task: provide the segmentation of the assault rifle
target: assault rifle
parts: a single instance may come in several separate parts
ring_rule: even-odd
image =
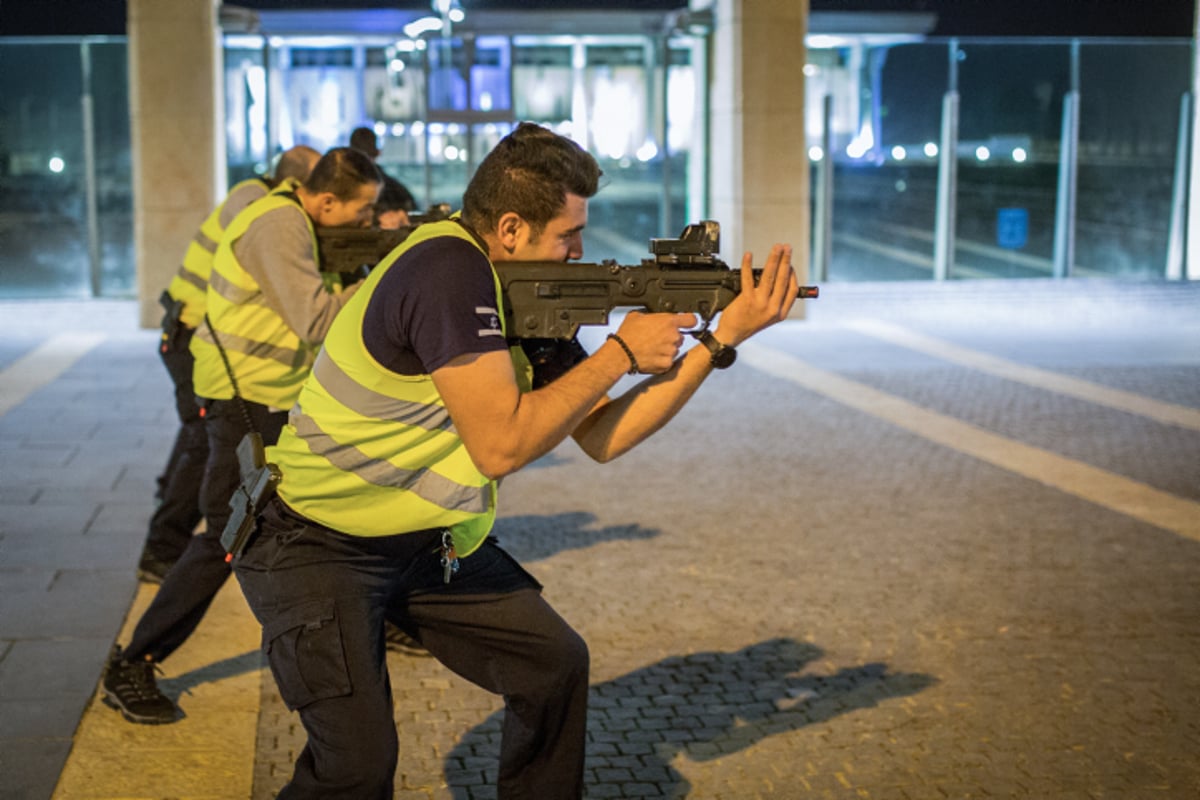
[[[678,239],[650,239],[651,258],[643,259],[639,266],[623,266],[610,259],[599,263],[527,262],[499,262],[494,265],[502,287],[506,325],[509,336],[517,338],[572,338],[580,325],[607,325],[610,312],[618,308],[633,308],[653,312],[696,312],[704,327],[741,292],[741,273],[715,256],[719,248],[719,224],[713,220],[687,225]],[[409,235],[410,230],[385,231],[344,228],[320,228],[317,232],[322,270],[353,274],[376,264]],[[817,298],[820,292],[817,286],[800,286],[799,298]],[[755,270],[756,283],[762,271]]]
[[[419,212],[409,213],[408,216],[410,223],[409,227],[414,228],[426,222],[440,221],[447,219],[451,216],[451,207],[449,203],[440,203],[431,205],[425,212]]]
[[[346,285],[364,278],[371,267],[379,262],[421,224],[449,219],[452,210],[448,203],[433,204],[424,212],[408,214],[409,224],[398,228],[385,230],[330,227],[317,228],[321,272],[339,273]]]

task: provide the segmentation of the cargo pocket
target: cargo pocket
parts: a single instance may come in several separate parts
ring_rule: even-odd
[[[347,668],[335,603],[331,600],[321,599],[293,608],[263,628],[263,647],[281,695],[289,710],[297,710],[316,701],[349,695],[352,689]]]

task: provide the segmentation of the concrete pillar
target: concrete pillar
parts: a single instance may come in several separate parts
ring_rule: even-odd
[[[805,78],[803,73],[809,0],[715,0],[710,73],[710,216],[721,224],[721,253],[730,266],[739,265],[743,251],[753,251],[756,266],[761,266],[772,243],[785,242],[793,245],[793,262],[802,283],[807,281],[810,243],[809,165],[805,137],[804,114]]]
[[[157,327],[162,315],[157,299],[179,266],[190,239],[218,201],[224,178],[220,124],[220,34],[217,11],[219,0],[127,0],[127,13],[134,219],[133,227],[140,323],[145,327]]]

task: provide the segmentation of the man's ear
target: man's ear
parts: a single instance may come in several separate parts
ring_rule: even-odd
[[[319,225],[326,219],[333,209],[337,199],[335,195],[331,192],[322,192],[317,195],[316,208],[317,212],[314,218],[314,222]]]
[[[521,233],[526,223],[516,212],[505,212],[497,223],[497,236],[500,244],[509,253],[513,253],[518,245]]]

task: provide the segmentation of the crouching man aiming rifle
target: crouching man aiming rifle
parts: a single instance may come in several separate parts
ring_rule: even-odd
[[[581,232],[601,173],[594,159],[570,140],[533,124],[521,124],[485,158],[465,192],[461,218],[422,225],[376,267],[336,319],[277,445],[266,452],[282,474],[277,495],[263,509],[258,533],[234,559],[236,576],[264,630],[264,644],[283,699],[300,717],[309,739],[280,798],[391,798],[398,748],[384,644],[384,622],[392,620],[453,671],[506,699],[497,791],[501,798],[575,798],[582,797],[589,653],[581,637],[542,599],[539,583],[488,537],[496,515],[497,481],[551,451],[569,435],[596,461],[609,462],[650,436],[677,413],[714,368],[729,362],[727,351],[786,316],[799,292],[788,245],[774,245],[755,284],[749,253],[742,260],[743,290],[723,311],[711,333],[715,343],[680,353],[685,331],[698,323],[692,313],[632,313],[590,357],[574,340],[563,340],[561,358],[541,359],[554,374],[540,374],[519,345],[509,346],[494,263],[514,260],[567,262],[582,257]],[[631,371],[650,376],[628,392],[610,399],[607,391]]]

